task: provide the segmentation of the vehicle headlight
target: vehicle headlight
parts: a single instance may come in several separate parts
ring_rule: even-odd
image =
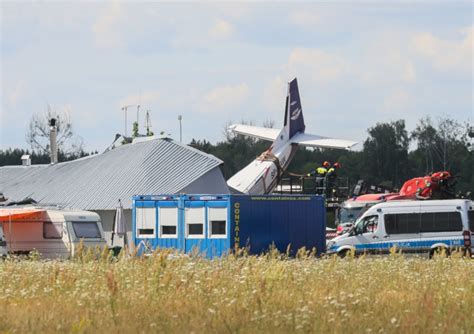
[[[335,244],[336,246],[336,242],[332,240],[329,240],[326,245],[326,248],[329,249],[333,247]]]

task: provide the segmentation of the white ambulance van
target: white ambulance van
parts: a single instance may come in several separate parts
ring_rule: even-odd
[[[53,208],[29,207],[0,207],[0,240],[0,253],[26,254],[32,251],[38,251],[43,258],[68,258],[74,256],[80,244],[84,247],[105,247],[106,243],[99,215],[95,213],[81,210],[76,210]]]
[[[344,256],[351,252],[358,254],[388,254],[393,246],[405,253],[410,253],[431,256],[436,252],[444,250],[447,254],[454,249],[460,249],[474,255],[473,241],[474,229],[473,201],[460,199],[456,200],[397,201],[380,203],[367,210],[356,222],[353,229],[347,233],[327,242],[327,253]]]

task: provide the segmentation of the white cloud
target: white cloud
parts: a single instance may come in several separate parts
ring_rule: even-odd
[[[222,19],[218,19],[205,26],[197,23],[193,26],[191,22],[187,22],[179,26],[175,35],[171,41],[172,46],[177,49],[200,49],[205,48],[205,49],[217,47],[222,47],[216,42],[223,42],[228,40],[235,34],[235,27],[228,21]]]
[[[135,105],[139,104],[143,106],[144,105],[149,105],[159,100],[161,96],[160,92],[156,91],[147,91],[137,94],[131,94],[120,100],[119,105],[121,107],[128,105]]]
[[[120,30],[120,26],[125,20],[125,10],[123,4],[116,2],[111,2],[104,7],[97,18],[97,19],[92,28],[96,45],[102,48],[107,48],[122,47],[123,42]]]
[[[308,10],[295,10],[289,13],[289,21],[293,24],[304,27],[314,27],[314,26],[319,24],[321,20],[321,18],[319,14],[314,11]]]
[[[417,33],[412,39],[413,46],[416,52],[424,58],[430,61],[435,69],[442,71],[446,71],[455,70],[472,72],[473,68],[472,57],[473,57],[474,41],[474,26],[470,26],[459,31],[460,35],[464,37],[460,40],[456,41],[439,38],[428,32]]]
[[[402,88],[396,88],[388,95],[384,99],[383,104],[382,111],[393,116],[393,117],[397,117],[396,115],[402,116],[410,107],[413,103],[413,98],[410,93],[406,90]]]
[[[272,80],[268,83],[264,89],[263,98],[263,103],[268,110],[274,112],[281,112],[283,108],[284,99],[286,94],[286,87],[287,87],[286,83],[281,76],[277,76]]]
[[[211,111],[215,111],[224,109],[229,108],[234,108],[242,104],[249,96],[249,87],[244,83],[234,85],[226,85],[217,87],[213,89],[204,95],[204,110]]]
[[[288,62],[288,69],[291,74],[295,76],[304,76],[314,82],[328,82],[333,81],[339,78],[347,71],[348,67],[345,60],[341,57],[318,49],[310,48],[295,48],[290,54]]]
[[[15,107],[24,95],[25,93],[25,82],[22,80],[18,80],[13,87],[9,88],[6,93],[6,98],[7,104],[11,107]]]
[[[404,49],[396,45],[387,45],[376,50],[372,48],[369,52],[365,54],[363,61],[355,66],[353,70],[362,81],[367,84],[373,86],[373,85],[377,86],[391,84],[408,84],[416,82],[416,68],[410,52],[408,49]]]
[[[241,19],[246,18],[251,16],[253,9],[256,5],[255,3],[247,2],[232,2],[222,1],[220,2],[204,2],[200,4],[201,7],[205,7],[205,11],[212,13],[216,13],[221,16],[228,17],[235,19]]]
[[[415,68],[412,62],[408,61],[407,61],[404,66],[404,69],[402,73],[402,79],[407,82],[413,82],[417,79],[416,78]]]
[[[209,33],[212,38],[219,40],[223,40],[227,39],[232,36],[235,30],[233,25],[230,23],[222,19],[218,19],[215,23],[210,30]]]

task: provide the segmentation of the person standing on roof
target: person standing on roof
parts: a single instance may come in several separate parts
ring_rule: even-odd
[[[311,176],[315,174],[317,174],[317,176],[321,176],[324,177],[328,171],[329,166],[330,168],[330,164],[328,161],[324,161],[322,165],[323,166],[318,167],[314,170],[307,174],[307,176]]]
[[[331,168],[329,168],[326,174],[326,195],[328,198],[333,197],[335,197],[337,182],[337,172],[339,168],[340,170],[341,165],[337,162],[336,161]]]
[[[316,193],[324,193],[324,186],[326,175],[330,166],[330,164],[328,161],[324,161],[322,165],[323,166],[318,167],[314,170],[307,174],[307,176],[311,176],[315,174],[316,174]]]

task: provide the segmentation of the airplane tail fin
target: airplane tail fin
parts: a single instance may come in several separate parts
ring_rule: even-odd
[[[288,130],[290,140],[295,134],[300,133],[304,133],[305,129],[304,119],[301,104],[298,87],[297,80],[295,77],[289,84],[288,88],[288,92],[286,100],[285,115],[284,125]]]

